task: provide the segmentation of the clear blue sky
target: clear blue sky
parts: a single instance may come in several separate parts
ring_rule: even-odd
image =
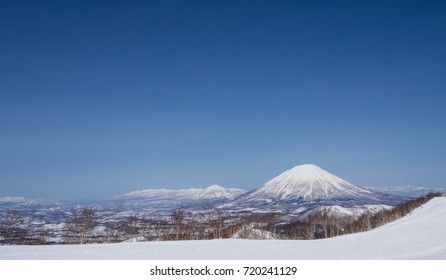
[[[103,198],[145,188],[172,188],[205,187],[211,184],[252,189],[295,165],[311,162],[360,186],[409,185],[446,186],[446,1],[163,1],[0,1],[0,196],[18,196],[74,199]]]

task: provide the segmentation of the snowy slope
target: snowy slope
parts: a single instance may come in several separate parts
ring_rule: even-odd
[[[368,214],[372,215],[376,213],[385,209],[391,209],[393,206],[384,205],[380,205],[367,205],[348,207],[343,207],[338,205],[322,206],[309,211],[302,215],[300,219],[305,219],[309,215],[313,214],[320,211],[327,211],[329,216],[332,216],[340,218],[345,217],[350,217],[357,218],[364,214]]]
[[[446,215],[446,197],[435,198],[422,207],[417,209],[411,214],[399,220],[368,232],[347,235],[329,239],[308,241],[302,240],[244,240],[236,239],[224,240],[155,242],[85,245],[22,246],[0,246],[0,259],[169,259],[173,260],[180,259],[281,259],[442,259],[446,259],[446,223],[443,222]]]

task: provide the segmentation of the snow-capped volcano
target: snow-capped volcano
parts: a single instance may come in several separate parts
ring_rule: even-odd
[[[262,186],[238,198],[239,203],[247,202],[275,204],[275,203],[288,202],[335,201],[339,204],[339,201],[350,202],[361,204],[370,203],[381,203],[389,201],[389,197],[383,194],[361,188],[340,178],[313,164],[303,164],[295,167],[283,173],[267,182]]]
[[[365,196],[370,196],[372,192],[356,186],[336,176],[313,164],[303,164],[286,171],[278,176],[267,182],[260,188],[253,192],[249,197],[264,196],[281,200],[301,198],[306,201],[331,198],[357,198]]]

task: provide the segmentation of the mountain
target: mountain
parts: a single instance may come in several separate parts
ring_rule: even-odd
[[[401,198],[361,188],[340,178],[313,164],[303,164],[286,171],[267,182],[262,186],[252,191],[240,196],[231,204],[234,205],[249,207],[268,206],[274,206],[293,205],[297,204],[302,205],[314,204],[323,205],[334,205],[349,206],[371,204],[383,204],[392,205],[403,200]]]
[[[337,205],[321,206],[319,207],[304,213],[299,219],[304,219],[309,216],[318,212],[326,212],[329,217],[344,218],[357,218],[364,214],[373,215],[380,211],[384,210],[388,210],[392,208],[392,206],[385,205],[381,204],[372,204],[368,205],[360,205],[349,207],[345,207]]]
[[[122,198],[161,198],[165,199],[198,200],[211,200],[230,199],[235,197],[245,192],[244,190],[235,188],[225,188],[218,185],[212,185],[206,188],[200,188],[180,189],[176,190],[168,189],[149,189],[137,191],[129,192],[131,193],[124,194]]]
[[[445,193],[446,193],[446,187],[434,187],[414,186],[389,186],[385,187],[366,187],[366,188],[371,190],[394,195],[410,197],[419,197],[427,194],[432,192]]]
[[[185,207],[193,209],[198,208],[202,208],[208,205],[214,205],[226,202],[246,192],[245,190],[234,188],[225,188],[218,185],[213,185],[206,188],[196,188],[172,190],[173,189],[147,189],[128,193],[107,202],[110,204],[118,205],[123,209],[138,210],[143,209],[146,211],[152,212],[162,210],[171,210],[180,207]]]
[[[53,200],[37,198],[13,197],[0,197],[0,219],[5,216],[9,213],[18,213],[24,216],[39,217],[46,216],[47,213],[53,213],[59,211],[63,212],[67,208],[72,205],[65,204],[61,202]]]
[[[0,197],[0,205],[9,205],[7,204],[24,206],[41,205],[45,205],[58,204],[56,203],[58,202],[47,199],[35,198],[15,197]]]

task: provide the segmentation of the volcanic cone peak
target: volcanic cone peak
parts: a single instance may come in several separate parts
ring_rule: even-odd
[[[267,182],[261,187],[248,194],[250,198],[267,198],[277,200],[300,199],[308,201],[322,199],[345,198],[369,198],[373,199],[373,192],[363,189],[348,182],[313,164],[303,164],[286,171],[278,176]]]

